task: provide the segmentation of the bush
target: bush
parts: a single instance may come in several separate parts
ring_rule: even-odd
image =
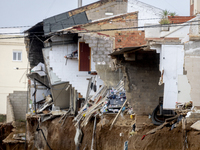
[[[0,114],[0,123],[2,123],[6,122],[6,115]]]

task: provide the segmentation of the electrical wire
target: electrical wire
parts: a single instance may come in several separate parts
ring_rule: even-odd
[[[0,27],[0,29],[18,28],[22,28],[33,27],[43,26],[47,26],[51,25],[49,22],[48,24],[40,25],[31,25],[17,26],[2,27]],[[135,21],[136,22],[142,20],[154,20],[163,19],[161,17],[159,18],[150,18],[136,19],[127,19],[124,21]],[[72,23],[67,23],[69,24],[64,23],[61,25],[75,25]],[[175,20],[177,21],[183,19],[181,18],[176,18]],[[52,23],[55,24],[60,22],[55,22],[57,23]],[[75,23],[78,24],[83,24],[81,23]],[[114,22],[118,22],[116,21],[111,21]],[[93,22],[89,22],[87,23],[91,23]],[[95,21],[94,19],[93,23]],[[112,19],[111,17],[110,19]],[[39,33],[41,33],[40,31]]]
[[[119,30],[123,30],[136,29],[151,28],[155,28],[164,26],[159,24],[157,24],[159,25],[155,25],[143,26],[135,27],[119,28],[108,29],[94,30],[89,30],[82,32],[79,33],[84,33],[99,32],[112,31]],[[197,24],[189,24],[191,22],[186,22],[187,24],[168,24],[168,26],[173,27],[189,26],[191,26],[200,25],[199,23]],[[1,39],[8,39],[19,38],[23,38],[28,37],[26,36],[20,36],[18,37],[8,37],[0,38]],[[44,35],[37,35],[38,37],[40,36],[44,37]],[[34,36],[27,36],[30,37],[28,38],[34,37]],[[70,34],[75,34],[73,33],[67,33]],[[53,36],[55,33],[52,33]],[[198,22],[200,21],[199,19]],[[64,31],[59,31],[62,32]],[[197,22],[196,20],[195,22]]]
[[[181,24],[186,23],[188,23],[199,22],[200,20],[195,20],[193,21],[181,22],[174,24],[169,24],[167,25],[173,26],[177,26],[177,25],[181,26]],[[136,27],[135,26],[134,29],[141,28],[153,27],[156,26],[154,27],[160,26],[158,27],[163,26],[159,24],[157,25],[144,26]],[[0,33],[0,35],[13,34],[24,34],[24,32],[17,32],[13,33]],[[29,34],[33,33],[37,34],[35,33],[39,33],[43,34],[45,32],[29,32]],[[175,19],[174,19],[173,21],[179,21]],[[130,27],[129,27],[130,29],[134,27]],[[19,38],[21,37],[17,37],[15,38]],[[94,29],[93,32],[95,31]],[[126,27],[125,29],[127,29]],[[111,28],[110,30],[112,30]],[[98,31],[100,31],[99,29]],[[38,34],[37,36],[39,36]],[[0,39],[2,39],[1,37]]]

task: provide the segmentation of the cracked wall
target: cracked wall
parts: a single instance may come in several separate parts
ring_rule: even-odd
[[[185,45],[185,68],[188,80],[191,87],[190,95],[193,102],[193,106],[200,106],[200,79],[199,81],[200,73],[200,41],[193,41],[195,42],[190,42],[186,44]]]
[[[79,42],[84,42],[89,44],[89,47],[91,47],[92,55],[92,61],[95,62],[95,68],[98,73],[98,74],[107,86],[113,86],[117,85],[117,84],[122,77],[122,74],[120,70],[113,70],[113,63],[111,58],[108,54],[112,53],[113,49],[114,42],[114,38],[112,37],[108,37],[104,35],[100,35],[91,33],[86,33],[88,34],[79,34],[83,37],[80,39],[79,38]]]

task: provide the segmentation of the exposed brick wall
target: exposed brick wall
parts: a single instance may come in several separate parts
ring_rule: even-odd
[[[141,46],[142,45],[146,45],[147,41],[146,43],[145,36],[145,32],[143,31],[118,31],[117,33],[116,31],[115,38],[115,48],[131,47]]]
[[[173,16],[175,17],[171,16],[168,16],[168,20],[169,18],[170,23],[174,24],[183,23],[188,21],[194,18],[196,16]]]
[[[99,33],[114,37],[115,37],[115,34],[117,29],[121,28],[136,27],[138,26],[138,12],[133,12],[131,13],[125,14],[110,18],[97,21],[86,24],[80,26],[78,26],[84,30],[97,30],[112,29],[116,29],[116,30],[104,31],[99,31]],[[136,29],[132,29],[128,31],[136,31]],[[123,33],[126,34],[126,33],[127,32]]]
[[[8,100],[10,102],[12,109],[13,107],[14,119],[17,120],[25,120],[26,114],[27,98],[27,91],[14,91],[14,93],[10,94],[9,93]],[[13,117],[11,116],[7,116],[12,120]],[[7,112],[7,115],[10,115],[10,112]],[[9,111],[13,111],[11,110],[9,109]],[[8,104],[9,106],[9,103]],[[8,106],[7,107],[8,109]]]
[[[71,16],[75,15],[79,13],[83,13],[82,12],[97,8],[104,5],[108,3],[115,2],[127,2],[127,0],[103,0],[96,2],[79,8],[78,8],[68,12],[69,14],[69,16]]]
[[[112,37],[105,37],[107,36],[91,33],[87,33],[83,34],[80,34],[78,35],[83,37],[80,40],[79,38],[79,42],[84,42],[90,45],[88,46],[91,47],[93,62],[95,62],[95,68],[98,73],[98,74],[107,86],[116,86],[119,81],[122,77],[122,76],[118,69],[118,71],[113,71],[111,67],[110,67],[112,64],[112,60],[108,54],[112,53],[113,49],[113,45],[114,38]]]
[[[159,86],[158,84],[160,75],[159,68],[159,54],[153,51],[144,52],[140,51],[141,52],[136,52],[136,61],[129,62],[125,62],[123,63],[124,69],[123,71],[126,78],[125,82],[125,86],[126,94],[127,98],[131,104],[133,108],[133,111],[138,115],[145,115],[152,114],[153,111],[159,103],[159,97],[162,97],[163,95],[164,90],[164,86]]]

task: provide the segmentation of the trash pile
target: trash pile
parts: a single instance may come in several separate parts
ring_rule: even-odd
[[[122,112],[126,109],[125,105],[127,100],[126,101],[126,96],[124,88],[124,83],[123,79],[122,79],[115,88],[108,89],[107,85],[106,87],[105,85],[100,88],[99,89],[92,97],[88,98],[88,99],[85,104],[81,109],[79,112],[79,114],[74,118],[75,126],[77,126],[80,122],[82,119],[81,126],[82,127],[86,126],[91,118],[98,115],[100,116],[104,114],[105,113],[118,113]]]

